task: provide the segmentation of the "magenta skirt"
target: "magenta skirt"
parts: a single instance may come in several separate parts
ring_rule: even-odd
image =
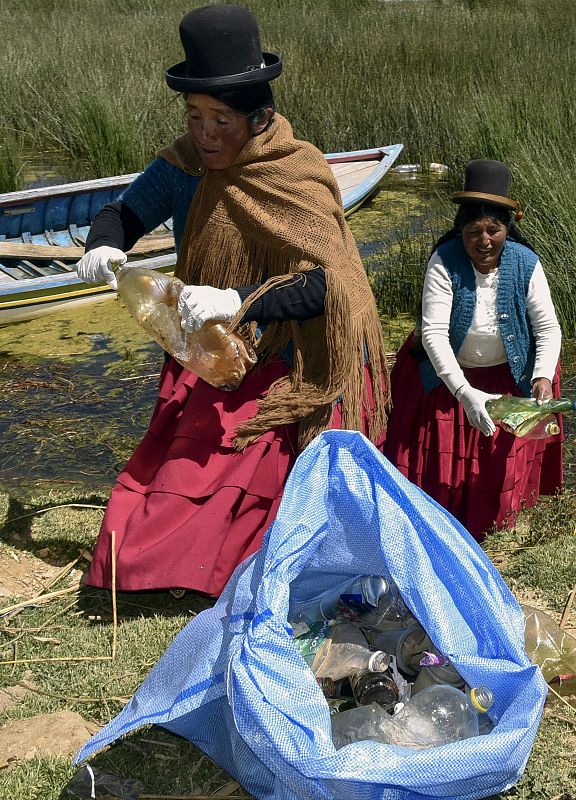
[[[384,453],[407,478],[425,491],[456,517],[476,539],[481,541],[491,527],[514,527],[518,511],[535,504],[540,496],[555,494],[562,486],[562,429],[559,436],[550,439],[534,440],[517,437],[498,428],[492,437],[486,437],[469,424],[463,409],[443,383],[428,393],[424,391],[419,373],[419,362],[410,352],[411,336],[399,351],[391,376],[393,409],[389,418]],[[472,387],[490,393],[519,395],[507,363],[499,366],[463,370]],[[560,369],[559,365],[553,383],[554,396],[558,398],[560,390]]]
[[[297,455],[297,425],[286,425],[268,432],[240,453],[233,449],[234,432],[241,422],[255,415],[258,403],[273,382],[287,373],[287,365],[278,359],[249,372],[237,391],[225,392],[212,387],[169,358],[162,372],[158,400],[147,432],[120,475],[111,493],[87,578],[87,584],[111,589],[111,532],[115,530],[116,550],[116,588],[121,591],[184,588],[218,596],[237,565],[260,547],[264,533],[275,518],[287,477]],[[366,412],[370,410],[372,395],[369,372],[367,369]],[[341,428],[341,412],[337,404],[332,419],[332,427]]]

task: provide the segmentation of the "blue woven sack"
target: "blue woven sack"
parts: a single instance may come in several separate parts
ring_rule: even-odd
[[[262,549],[238,567],[217,603],[193,619],[176,638],[123,711],[83,747],[76,760],[81,761],[120,736],[144,724],[155,723],[194,742],[259,800],[421,800],[428,798],[481,799],[508,789],[522,774],[535,737],[547,689],[539,668],[531,665],[524,651],[524,619],[520,607],[483,551],[452,516],[402,476],[361,433],[330,430],[317,438],[298,458],[287,483],[277,518],[268,531]],[[365,740],[334,750],[328,706],[311,672],[294,645],[288,617],[325,590],[352,577],[367,574],[391,574],[413,614],[421,621],[435,645],[449,657],[469,685],[488,685],[496,698],[490,714],[496,725],[490,734],[418,752]]]

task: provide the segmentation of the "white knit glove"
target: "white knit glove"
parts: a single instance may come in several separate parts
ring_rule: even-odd
[[[198,331],[208,319],[230,321],[236,314],[242,304],[240,296],[234,289],[227,289],[223,290],[209,286],[192,286],[184,286],[178,298],[178,311],[182,318],[181,327],[187,331]]]
[[[462,404],[470,425],[478,430],[486,436],[490,436],[495,432],[496,427],[487,410],[485,404],[487,400],[500,398],[501,394],[490,394],[474,388],[467,383],[455,392],[456,399]]]
[[[111,262],[119,262],[124,265],[127,260],[127,256],[122,250],[107,246],[99,246],[87,252],[76,265],[78,276],[87,283],[95,283],[106,282],[114,289],[118,288],[115,276],[111,268]]]

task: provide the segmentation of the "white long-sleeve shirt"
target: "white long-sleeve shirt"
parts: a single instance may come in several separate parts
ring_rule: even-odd
[[[452,282],[440,255],[435,250],[428,264],[424,283],[422,303],[422,343],[437,374],[453,394],[467,382],[461,367],[485,367],[505,363],[507,359],[496,316],[496,304],[498,281],[498,268],[485,276],[474,268],[477,300],[472,322],[458,354],[454,354],[449,341],[449,325],[453,299]],[[536,343],[536,358],[531,380],[542,377],[552,380],[560,353],[561,331],[551,297],[548,283],[541,264],[538,259],[530,281],[526,300],[528,315]]]

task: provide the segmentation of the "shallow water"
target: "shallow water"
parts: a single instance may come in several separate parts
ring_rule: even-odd
[[[119,301],[108,299],[69,308],[38,319],[0,327],[0,488],[20,493],[36,485],[87,482],[96,486],[109,485],[144,432],[154,405],[158,377],[163,361],[162,351],[135,323]],[[349,221],[363,257],[373,255],[393,241],[396,233],[409,227],[416,234],[437,226],[435,196],[441,186],[437,179],[409,176],[389,175],[383,188],[372,201],[353,215]]]
[[[83,481],[108,484],[126,459],[146,424],[153,405],[157,380],[163,357],[160,347],[150,341],[116,300],[108,299],[37,319],[0,328],[0,485],[15,487],[23,481]]]

